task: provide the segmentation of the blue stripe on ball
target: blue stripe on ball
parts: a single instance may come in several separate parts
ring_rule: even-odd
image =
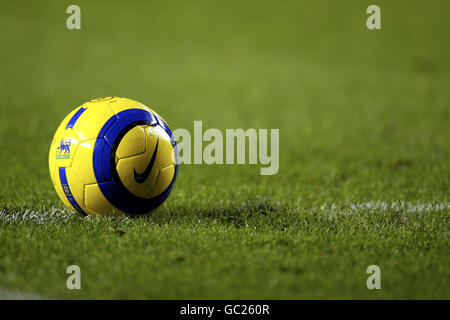
[[[59,169],[59,173],[61,185],[64,193],[65,194],[67,199],[77,212],[83,216],[87,216],[87,215],[80,206],[79,206],[72,193],[69,186],[66,173],[66,168],[64,167],[60,167]]]
[[[81,115],[87,108],[80,108],[72,117],[64,129],[73,128],[76,122]]]

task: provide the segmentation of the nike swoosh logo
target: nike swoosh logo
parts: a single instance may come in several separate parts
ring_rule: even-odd
[[[156,145],[155,150],[150,161],[148,165],[143,173],[137,173],[135,169],[134,170],[134,177],[136,182],[140,184],[144,183],[147,179],[153,167],[156,156],[158,150],[159,136]]]

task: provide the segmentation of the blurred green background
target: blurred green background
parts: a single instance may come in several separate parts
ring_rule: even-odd
[[[3,3],[0,13],[0,207],[5,214],[33,209],[45,215],[49,208],[63,209],[51,183],[47,166],[48,147],[59,122],[74,108],[92,98],[111,95],[132,98],[152,107],[166,119],[172,128],[193,129],[193,120],[203,120],[203,128],[280,128],[280,170],[276,176],[259,176],[259,166],[182,165],[173,193],[159,213],[142,223],[138,239],[179,234],[165,253],[153,257],[155,271],[165,267],[167,278],[176,273],[190,284],[200,281],[192,290],[177,291],[162,278],[145,278],[156,286],[140,293],[137,297],[323,297],[371,297],[364,285],[364,271],[358,280],[344,255],[361,255],[361,267],[371,264],[370,259],[392,262],[392,291],[383,292],[379,297],[432,297],[449,298],[449,274],[448,211],[412,217],[411,226],[396,225],[398,216],[379,211],[379,217],[346,218],[330,229],[330,222],[310,217],[323,214],[317,209],[324,204],[372,201],[442,203],[448,208],[449,194],[449,96],[449,1],[318,1],[76,1],[81,9],[81,30],[66,30],[68,1],[23,2],[14,0]],[[50,296],[73,297],[58,285],[43,287],[44,280],[52,282],[51,274],[30,280],[42,261],[47,261],[46,272],[62,266],[69,260],[85,259],[105,288],[81,292],[82,297],[136,297],[132,283],[118,291],[111,290],[112,275],[100,276],[101,262],[93,263],[88,254],[62,252],[53,256],[45,245],[31,254],[32,243],[48,243],[48,230],[32,227],[5,223],[1,230],[0,285],[13,289],[41,291]],[[251,255],[253,250],[244,244],[260,237],[275,246],[264,251],[273,267],[285,258],[292,262],[293,269],[277,269],[273,277],[282,279],[270,288],[258,286],[258,276],[245,290],[236,287],[231,278],[258,273],[261,260],[250,258],[228,273],[211,273],[200,280],[192,276],[204,268],[200,264],[188,267],[157,265],[190,238],[194,247],[208,240],[197,261],[225,266],[237,251]],[[103,256],[116,241],[127,241],[132,257],[143,264],[145,243],[111,239],[96,249],[100,261],[115,258]],[[73,239],[89,247],[89,239],[74,222],[71,228],[57,227],[58,240],[71,248]],[[366,9],[371,3],[381,6],[381,30],[366,29]],[[335,264],[348,272],[348,284],[340,276],[326,283],[324,273],[295,272],[304,269],[331,270]],[[275,252],[286,244],[271,241],[285,236],[272,232],[287,224],[291,225],[286,257]],[[296,251],[295,241],[310,225],[312,252]],[[220,245],[208,237],[223,231],[228,235],[230,256],[218,254]],[[115,230],[116,221],[96,221],[92,237],[102,239],[110,226]],[[395,257],[383,255],[382,241],[368,241],[368,230],[389,242],[391,253],[398,249],[402,252]],[[336,236],[343,241],[323,266],[320,257]],[[270,217],[245,215],[260,210],[261,200],[264,208],[278,202]],[[233,229],[237,218],[256,230],[254,234]],[[348,234],[354,231],[359,246],[350,250]],[[157,223],[174,219],[168,230],[158,231]],[[310,282],[309,291],[285,284]],[[128,268],[127,261],[120,261],[117,272]],[[385,221],[390,226],[382,232],[377,230]],[[333,228],[341,228],[342,234],[334,235]],[[217,289],[204,289],[212,283]],[[208,224],[219,223],[218,230]],[[417,269],[406,273],[407,266]],[[294,262],[303,255],[305,261]],[[415,285],[405,285],[415,279]]]

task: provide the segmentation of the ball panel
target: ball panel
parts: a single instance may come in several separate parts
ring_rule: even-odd
[[[125,188],[135,195],[139,197],[148,198],[156,180],[158,172],[158,169],[151,168],[149,174],[143,182],[138,183],[135,177],[135,173],[144,173],[146,169],[150,162],[151,156],[152,158],[152,153],[146,153],[142,155],[119,160],[116,169],[120,179]]]
[[[99,184],[89,184],[84,186],[84,198],[85,200],[84,205],[86,209],[89,214],[96,214],[108,216],[115,215],[118,213],[112,204],[105,198],[98,185]]]
[[[139,155],[145,153],[146,149],[146,132],[144,126],[136,126],[127,133],[122,139],[118,147],[117,146],[116,154],[117,158],[121,159],[125,158]]]
[[[78,119],[73,129],[77,134],[82,141],[97,138],[100,130],[104,125],[111,117],[115,117],[114,113],[109,106],[108,101],[102,102],[89,102],[84,104],[83,107],[87,109],[83,113]]]
[[[98,183],[93,169],[92,161],[94,145],[95,145],[97,139],[89,139],[91,140],[86,140],[80,143],[73,158],[71,169],[72,172],[77,175],[78,179],[84,184],[89,184]]]
[[[175,166],[172,164],[167,167],[159,170],[159,173],[156,181],[154,186],[149,195],[149,197],[155,197],[161,194],[162,192],[168,188],[174,178],[175,172]]]

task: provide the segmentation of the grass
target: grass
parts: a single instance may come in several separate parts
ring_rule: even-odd
[[[82,12],[82,30],[68,31],[65,27],[65,10],[69,3],[4,4],[0,15],[1,40],[0,115],[0,287],[12,292],[27,292],[49,298],[338,298],[450,299],[449,244],[449,135],[449,60],[447,2],[377,1],[382,9],[382,30],[370,31],[365,26],[365,9],[371,2],[323,1],[239,2],[151,3],[142,2],[122,3],[79,1]],[[203,120],[203,128],[280,128],[280,172],[273,176],[259,176],[259,166],[182,165],[173,193],[159,210],[147,218],[100,218],[82,219],[64,209],[51,184],[47,166],[48,149],[55,129],[66,114],[89,98],[111,95],[129,97],[146,103],[165,117],[173,128],[193,128],[193,120]],[[66,267],[72,263],[82,267],[82,290],[66,290]],[[382,267],[382,290],[366,289],[366,268],[373,263]]]

